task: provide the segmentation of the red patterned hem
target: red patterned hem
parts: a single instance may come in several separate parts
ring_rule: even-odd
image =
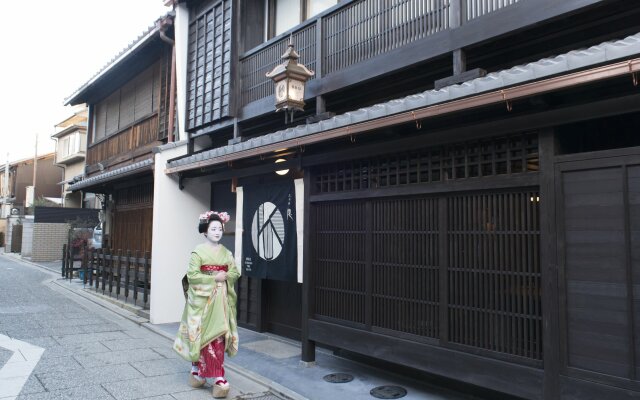
[[[205,378],[209,378],[224,377],[224,361],[225,341],[223,336],[222,336],[215,339],[202,349],[200,353],[200,357],[198,363],[198,376]]]

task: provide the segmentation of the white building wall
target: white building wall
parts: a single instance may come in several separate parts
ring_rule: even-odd
[[[186,272],[191,251],[195,246],[204,240],[197,230],[199,215],[208,209],[210,204],[210,183],[204,180],[190,179],[185,182],[185,188],[181,191],[178,187],[177,177],[165,175],[166,160],[186,154],[186,142],[178,142],[160,147],[155,155],[154,190],[154,205],[151,281],[152,291],[150,301],[150,323],[155,324],[175,322],[180,320],[185,302],[181,284],[181,280]]]
[[[185,129],[186,97],[188,44],[189,18],[189,13],[186,2],[181,2],[176,5],[176,15],[174,21],[176,52],[176,79],[177,101],[178,137],[181,141],[187,138]]]

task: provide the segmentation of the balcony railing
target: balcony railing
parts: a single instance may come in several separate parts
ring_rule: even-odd
[[[356,64],[433,35],[474,19],[512,5],[522,0],[360,0],[346,3],[343,7],[336,8],[305,23],[297,30],[292,33],[294,42],[304,64],[316,72],[316,77],[320,77],[338,72]],[[242,106],[273,94],[272,82],[264,75],[281,61],[280,57],[285,51],[289,38],[284,37],[250,52],[240,59],[242,79]],[[318,43],[322,44],[318,50]]]
[[[514,4],[523,0],[464,0],[462,9],[463,15],[462,21],[469,21],[484,15],[491,13],[500,9]]]
[[[115,159],[142,147],[158,142],[159,138],[158,127],[158,118],[156,114],[149,118],[138,123],[98,143],[89,146],[87,151],[86,162],[88,166],[98,163],[103,163],[106,161]]]

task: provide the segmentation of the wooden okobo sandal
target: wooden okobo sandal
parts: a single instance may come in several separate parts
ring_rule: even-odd
[[[213,386],[212,394],[214,398],[226,398],[230,390],[230,387],[229,382],[223,379],[218,379]]]

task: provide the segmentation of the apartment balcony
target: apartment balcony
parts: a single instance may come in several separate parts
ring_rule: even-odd
[[[83,161],[85,159],[86,153],[83,149],[69,154],[63,155],[62,156],[59,152],[56,156],[56,164],[68,165]]]
[[[241,121],[274,114],[273,83],[264,75],[278,65],[291,37],[302,63],[315,72],[315,76],[307,83],[306,100],[313,105],[321,95],[329,110],[339,113],[379,101],[433,88],[435,80],[455,78],[458,73],[459,82],[464,81],[464,72],[475,70],[489,72],[532,61],[573,49],[637,32],[637,21],[640,5],[621,1],[582,0],[347,0],[239,56],[241,83],[238,94],[238,116]],[[307,114],[317,111],[308,106]],[[253,129],[248,123],[243,132]]]

